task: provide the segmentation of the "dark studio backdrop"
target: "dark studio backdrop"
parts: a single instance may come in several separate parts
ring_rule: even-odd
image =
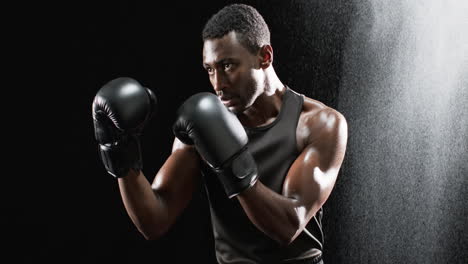
[[[32,161],[17,167],[19,171],[34,170],[34,174],[24,174],[18,188],[7,188],[3,229],[7,255],[14,258],[14,263],[167,263],[215,263],[207,200],[201,190],[168,234],[157,241],[145,241],[133,225],[123,206],[116,180],[106,173],[99,159],[93,132],[91,106],[94,95],[103,84],[117,77],[126,76],[134,78],[155,92],[159,100],[158,112],[146,128],[142,137],[145,175],[150,182],[169,154],[173,138],[171,127],[177,107],[193,93],[212,90],[201,64],[202,45],[201,30],[207,19],[225,4],[239,2],[251,4],[261,12],[271,30],[275,69],[281,80],[295,90],[335,108],[347,118],[349,129],[348,150],[333,192],[324,207],[325,263],[465,263],[468,258],[467,218],[468,156],[468,33],[467,4],[462,1],[408,3],[402,0],[339,1],[218,1],[194,3],[167,1],[156,4],[144,2],[68,2],[45,10],[32,24],[46,21],[31,34],[37,52],[43,60],[34,71],[48,71],[40,85],[30,97],[35,103],[27,125],[37,131],[34,141],[41,146],[32,153],[25,153]],[[51,68],[41,68],[42,62],[51,64]]]

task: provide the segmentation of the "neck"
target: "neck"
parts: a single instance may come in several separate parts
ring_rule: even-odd
[[[274,121],[281,109],[283,96],[285,92],[285,87],[276,74],[273,69],[274,68],[270,67],[265,70],[266,71],[265,84],[265,88],[263,92],[257,98],[253,104],[242,113],[238,117],[241,122],[244,126],[251,127],[256,127],[266,125]]]

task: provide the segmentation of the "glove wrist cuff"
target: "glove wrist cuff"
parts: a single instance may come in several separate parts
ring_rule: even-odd
[[[254,185],[258,178],[257,166],[250,152],[245,147],[237,154],[217,168],[213,168],[214,171],[218,176],[229,198],[232,198]]]
[[[100,155],[106,169],[109,174],[116,178],[120,178],[125,177],[128,173],[130,169],[141,170],[143,166],[140,143],[136,135],[130,135],[123,140],[111,145],[99,145]]]

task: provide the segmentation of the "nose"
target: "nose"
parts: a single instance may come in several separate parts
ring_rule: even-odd
[[[215,71],[211,80],[212,85],[217,95],[222,96],[223,91],[226,89],[227,85],[227,81],[222,71]]]

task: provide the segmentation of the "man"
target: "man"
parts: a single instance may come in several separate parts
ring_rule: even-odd
[[[141,171],[141,154],[138,136],[154,110],[157,101],[151,91],[130,78],[119,78],[105,85],[97,94],[93,107],[96,136],[100,144],[101,157],[108,171],[117,178],[125,207],[133,222],[146,239],[158,239],[169,229],[190,201],[196,186],[203,178],[209,198],[217,259],[219,263],[322,263],[323,237],[321,221],[323,205],[331,193],[344,157],[347,141],[347,124],[345,118],[335,110],[317,101],[298,94],[281,82],[273,68],[273,49],[270,43],[270,32],[263,18],[253,7],[241,4],[225,6],[207,22],[203,31],[203,63],[217,97],[210,93],[200,93],[189,98],[180,108],[173,129],[176,136],[171,154],[160,169],[151,186]]]

